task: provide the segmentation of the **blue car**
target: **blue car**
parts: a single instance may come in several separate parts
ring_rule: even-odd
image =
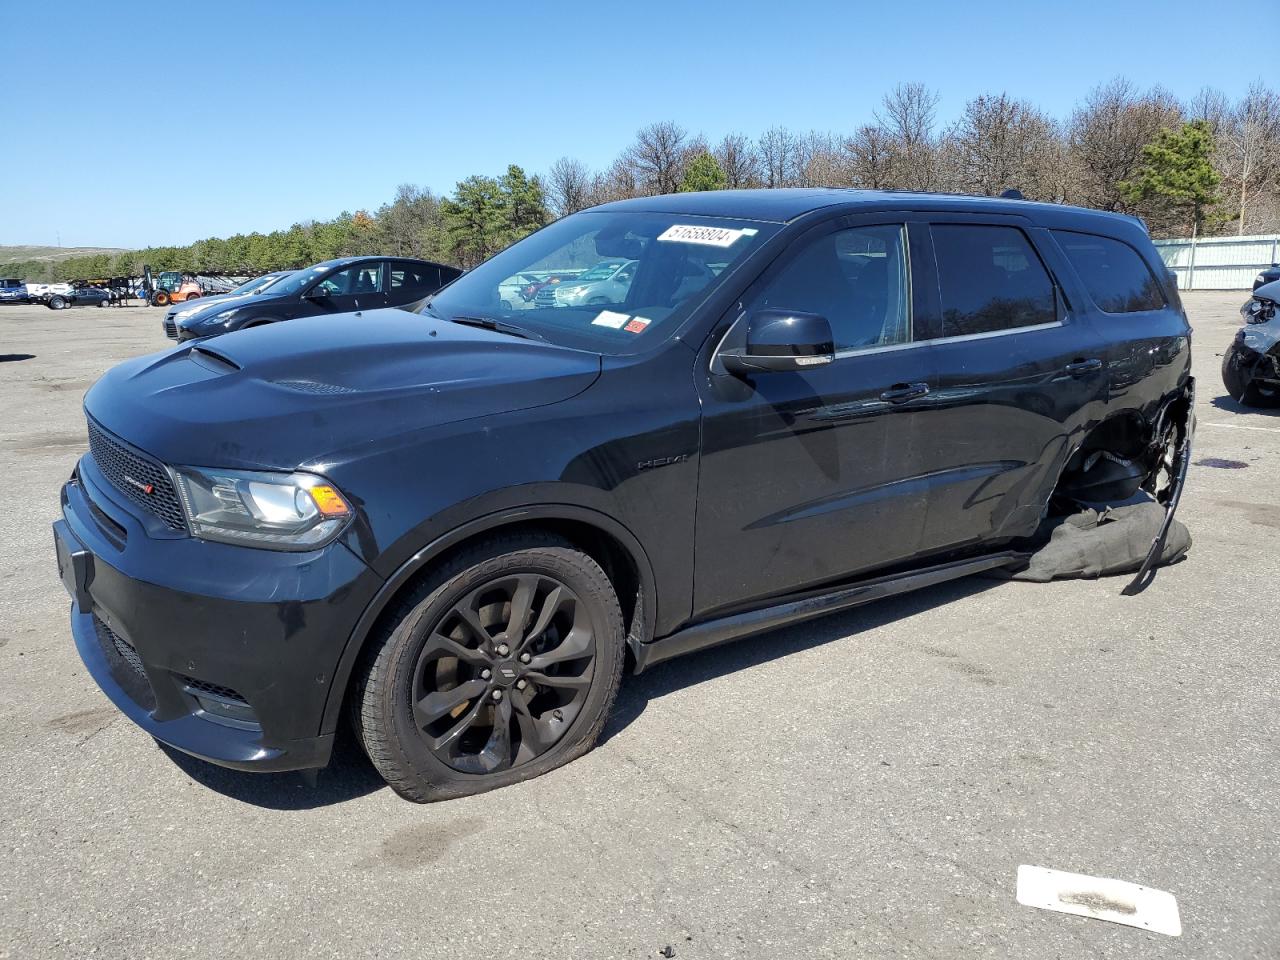
[[[25,284],[21,279],[8,278],[0,280],[0,303],[7,302],[25,303],[28,298],[28,292]]]

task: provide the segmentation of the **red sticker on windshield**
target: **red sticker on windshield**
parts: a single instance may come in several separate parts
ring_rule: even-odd
[[[649,319],[638,317],[634,317],[622,328],[627,332],[634,334],[642,333],[650,323]]]

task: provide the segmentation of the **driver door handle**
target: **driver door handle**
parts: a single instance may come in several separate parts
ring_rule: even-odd
[[[930,392],[927,383],[905,383],[895,385],[880,395],[880,400],[889,403],[901,403],[924,396]]]
[[[1096,358],[1078,359],[1068,364],[1063,368],[1064,372],[1071,376],[1076,377],[1101,370],[1103,365],[1101,360]]]

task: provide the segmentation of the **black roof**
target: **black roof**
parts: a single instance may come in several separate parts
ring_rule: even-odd
[[[769,221],[785,223],[819,210],[843,207],[854,213],[878,209],[920,211],[983,212],[1026,216],[1050,225],[1067,227],[1082,217],[1096,224],[1100,218],[1110,223],[1112,230],[1141,228],[1140,222],[1128,216],[1070,206],[993,197],[917,192],[901,192],[844,188],[782,188],[681,193],[616,201],[594,208],[598,210],[623,210]]]

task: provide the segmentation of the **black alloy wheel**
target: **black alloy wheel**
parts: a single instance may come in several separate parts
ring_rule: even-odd
[[[621,612],[612,584],[597,562],[568,542],[549,534],[512,534],[478,544],[439,567],[390,614],[384,636],[371,638],[351,699],[352,717],[361,741],[378,771],[402,797],[422,802],[476,793],[539,775],[587,752],[597,739],[616,694],[625,657],[625,634]]]
[[[436,758],[459,772],[484,775],[535,760],[558,742],[580,712],[594,675],[595,645],[590,619],[575,591],[557,579],[542,574],[528,573],[497,579],[473,590],[452,606],[431,633],[418,658],[413,685],[413,711],[416,724]]]

